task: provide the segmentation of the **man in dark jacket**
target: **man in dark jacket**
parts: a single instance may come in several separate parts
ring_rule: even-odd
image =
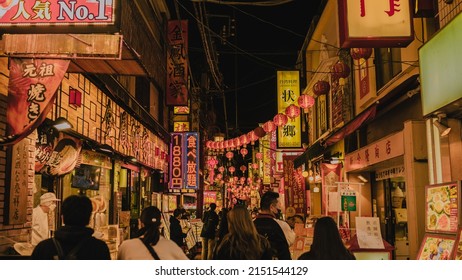
[[[179,218],[183,215],[182,214],[180,209],[175,209],[172,216],[170,218],[170,239],[176,243],[181,248],[184,244],[184,238],[188,235],[184,233],[183,233]]]
[[[213,256],[213,251],[215,244],[216,231],[219,221],[219,216],[215,211],[216,207],[216,203],[210,203],[210,210],[205,212],[202,218],[203,225],[201,233],[202,243],[202,260],[211,260]]]
[[[89,197],[78,195],[71,195],[64,200],[62,204],[62,217],[64,225],[55,232],[55,237],[44,240],[37,244],[32,254],[31,259],[44,260],[68,259],[91,260],[111,260],[109,249],[105,242],[93,237],[93,229],[86,227],[89,223],[92,211],[92,205]]]
[[[260,206],[260,212],[254,221],[258,233],[266,237],[270,243],[273,250],[275,259],[286,260],[291,260],[291,255],[288,247],[295,241],[295,234],[288,224],[284,221],[278,219],[280,209],[279,194],[268,190],[261,198]]]

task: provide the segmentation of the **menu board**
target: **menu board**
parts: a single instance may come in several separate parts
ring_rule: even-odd
[[[456,237],[452,235],[444,235],[430,234],[426,234],[422,242],[417,258],[417,260],[449,260],[452,258],[455,242]]]
[[[462,260],[462,242],[461,238],[462,232],[462,228],[461,226],[458,230],[457,236],[454,248],[454,259],[457,260]]]
[[[427,232],[450,233],[456,233],[458,228],[459,212],[459,208],[458,206],[460,198],[460,186],[458,182],[440,184],[426,186],[426,219],[425,228]]]

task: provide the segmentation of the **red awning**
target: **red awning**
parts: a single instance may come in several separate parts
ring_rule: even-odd
[[[325,146],[329,146],[332,145],[341,140],[355,131],[364,123],[374,118],[376,114],[377,105],[374,105],[361,113],[361,114],[356,117],[326,139],[325,144]]]

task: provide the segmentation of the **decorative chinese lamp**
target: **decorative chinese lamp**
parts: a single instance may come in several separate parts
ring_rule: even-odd
[[[226,157],[229,161],[233,158],[234,154],[233,152],[229,151],[228,151],[225,156],[226,156]]]
[[[258,136],[256,134],[254,130],[250,131],[248,134],[248,138],[250,139],[251,145],[253,145],[256,143],[254,142],[258,140]]]
[[[220,141],[219,143],[219,147],[220,151],[223,151],[224,149],[224,141]]]
[[[314,84],[313,87],[313,91],[316,96],[324,95],[328,93],[330,89],[330,85],[329,82],[321,80],[320,80]]]
[[[285,114],[281,113],[278,113],[273,119],[274,124],[278,127],[284,126],[288,122],[288,118]]]
[[[300,115],[300,108],[297,106],[293,104],[291,104],[285,109],[285,113],[292,121],[297,117]]]
[[[263,154],[261,152],[257,152],[255,155],[255,157],[259,160],[261,160],[263,158]]]
[[[272,120],[270,120],[265,123],[264,123],[262,127],[263,129],[266,133],[270,133],[276,130],[277,127],[276,126]]]
[[[228,170],[232,175],[235,171],[235,167],[234,166],[230,166],[228,169]]]
[[[211,149],[212,145],[212,140],[211,142],[210,140],[206,142],[206,147],[209,149]]]
[[[224,149],[227,150],[228,150],[229,146],[229,142],[230,141],[226,140],[222,142],[224,142]]]
[[[240,136],[240,140],[241,144],[245,147],[250,141],[248,138],[247,134],[244,134]]]
[[[242,144],[239,138],[240,137],[237,137],[233,139],[234,145],[236,148],[237,149],[239,149]]]
[[[255,140],[259,140],[257,139],[263,137],[267,134],[266,133],[265,130],[261,127],[260,126],[258,127],[253,130],[255,133],[255,134],[258,138]]]
[[[218,169],[219,172],[222,173],[224,172],[225,168],[222,166],[221,165]]]
[[[350,53],[351,57],[356,60],[364,59],[367,60],[372,54],[372,48],[351,48]]]
[[[244,159],[245,157],[248,153],[248,150],[246,148],[242,148],[240,151],[241,154]]]
[[[240,170],[244,173],[247,169],[247,167],[243,165],[240,167]],[[243,176],[242,178],[244,178]]]
[[[345,63],[341,61],[336,61],[338,62],[334,64],[332,68],[332,75],[337,78],[339,79],[342,78],[346,78],[348,77],[350,73],[350,69],[348,65]]]
[[[304,113],[307,113],[309,108],[310,108],[314,105],[315,101],[315,99],[311,96],[307,94],[303,94],[299,96],[298,100],[297,100],[300,107],[301,108],[303,109]]]
[[[255,169],[253,170],[258,169],[258,164],[256,163],[252,163],[251,167],[253,168],[251,169]]]

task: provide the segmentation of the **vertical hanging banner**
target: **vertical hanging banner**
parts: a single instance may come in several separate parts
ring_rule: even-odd
[[[168,42],[167,57],[167,77],[166,100],[166,105],[171,106],[188,106],[188,90],[187,86],[188,74],[188,59],[187,61],[188,53],[188,20],[172,20],[168,22],[167,38]]]
[[[6,113],[7,119],[6,137],[0,137],[0,144],[12,144],[16,143],[28,135],[42,123],[51,109],[55,98],[55,93],[63,78],[67,70],[70,60],[48,59],[22,59],[10,58],[10,73],[8,86],[7,109]]]
[[[292,207],[295,209],[295,213],[303,215],[306,213],[305,192],[304,178],[301,175],[301,168],[299,173],[294,167],[294,159],[298,156],[292,156],[284,155],[283,159],[284,179],[285,207]]]
[[[182,161],[183,157],[183,133],[171,133],[172,137],[172,140],[170,144],[170,172],[169,189],[181,189],[183,186],[183,165]]]
[[[277,109],[278,113],[284,113],[287,107],[293,104],[298,106],[297,102],[300,95],[300,84],[299,71],[277,71]],[[301,120],[300,116],[293,118],[289,118],[287,123],[277,129],[278,133],[278,148],[301,148]]]
[[[199,137],[197,132],[189,132],[185,134],[185,145],[184,163],[185,161],[184,169],[185,169],[184,173],[186,177],[185,183],[186,181],[185,187],[188,189],[198,189],[199,185]]]
[[[342,169],[342,164],[332,164],[322,163],[321,166],[322,188],[322,208],[325,212],[325,215],[328,215],[328,196],[330,192],[337,192],[337,183],[342,181],[341,173]]]

